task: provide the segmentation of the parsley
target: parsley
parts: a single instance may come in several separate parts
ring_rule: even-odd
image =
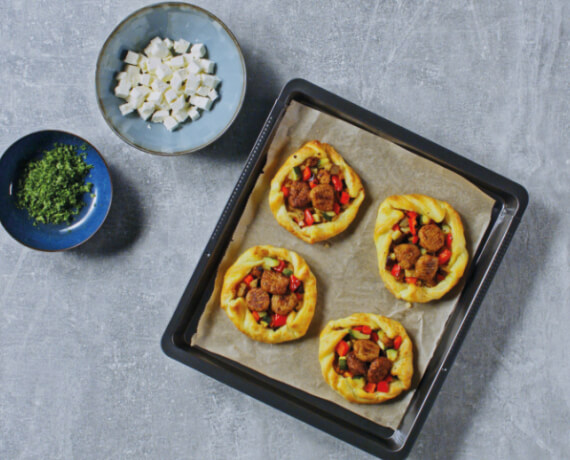
[[[38,223],[51,224],[69,223],[74,215],[78,214],[85,204],[82,198],[82,194],[91,192],[92,183],[84,181],[93,166],[85,163],[86,151],[86,145],[80,146],[81,152],[80,154],[76,146],[56,143],[51,150],[43,152],[42,158],[28,163],[25,167],[24,172],[18,183],[16,192],[17,206],[22,209],[26,209],[34,221],[34,226]]]

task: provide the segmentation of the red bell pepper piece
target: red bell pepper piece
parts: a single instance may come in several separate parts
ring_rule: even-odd
[[[437,273],[436,276],[436,280],[439,282],[445,279],[445,276],[443,274],[439,273]]]
[[[340,356],[344,356],[348,353],[349,349],[350,348],[348,343],[346,341],[342,340],[337,344],[335,351]]]
[[[446,245],[450,250],[451,248],[453,240],[453,237],[451,233],[448,233],[446,236]]]
[[[340,192],[342,191],[343,185],[341,180],[338,175],[333,175],[331,179],[332,180],[335,191]]]
[[[306,167],[303,171],[303,177],[302,175],[303,181],[307,181],[311,178],[312,174],[312,172],[309,167]]]
[[[387,381],[383,380],[377,384],[377,391],[380,392],[386,393],[389,392],[389,384]]]
[[[445,264],[450,260],[451,256],[451,252],[448,248],[444,248],[438,255],[438,260],[440,265],[444,265]]]
[[[362,332],[362,330],[363,326],[355,326],[353,327],[352,328],[352,329],[357,331]]]
[[[340,212],[340,207],[339,203],[335,202],[334,202],[333,206],[333,210],[337,216]]]
[[[343,191],[340,198],[340,203],[343,204],[348,204],[348,203],[350,199],[350,195],[345,191]]]
[[[318,182],[314,180],[310,181],[309,184],[311,189],[315,188],[318,184]]]
[[[290,190],[288,187],[284,186],[281,189],[282,192],[285,198],[287,198],[289,196]]]
[[[361,331],[363,334],[367,334],[370,335],[372,331],[370,327],[365,325],[366,326],[362,326]]]
[[[412,235],[416,235],[417,233],[417,213],[413,211],[408,211],[407,213],[409,224],[410,231]]]
[[[313,224],[314,222],[314,218],[309,209],[305,209],[304,214],[304,221],[307,226],[309,226]]]
[[[399,264],[395,264],[392,266],[391,273],[395,278],[398,278],[400,276],[401,272],[401,267]]]
[[[293,275],[290,275],[289,289],[293,292],[297,290],[301,284],[301,281],[292,274]]]
[[[393,343],[394,349],[398,350],[400,347],[402,343],[402,338],[401,336],[397,336],[396,338],[395,336]]]
[[[275,314],[272,317],[270,327],[280,327],[286,324],[287,320],[287,315],[283,315]]]
[[[249,285],[253,280],[254,279],[252,275],[250,274],[246,276],[243,281],[249,286]]]
[[[379,339],[378,334],[376,332],[372,332],[371,335],[371,340],[375,342],[377,342]]]
[[[392,375],[388,375],[384,380],[385,381],[388,383],[390,383],[393,379]]]
[[[280,273],[284,270],[285,266],[285,261],[283,260],[279,260],[279,265],[275,267],[273,267],[273,270]]]
[[[376,390],[377,384],[375,383],[370,382],[365,385],[364,390],[365,391],[368,393],[374,393]]]
[[[399,231],[400,229],[399,223],[396,223],[392,228],[393,231]]]
[[[258,322],[260,318],[260,317],[257,311],[252,311],[252,314],[256,322]]]
[[[411,241],[413,244],[417,244],[417,243],[419,239],[417,235],[414,235],[411,240]]]
[[[303,295],[300,293],[295,293],[298,300],[302,300],[303,299]]]
[[[415,285],[417,281],[417,278],[415,277],[405,277],[405,279],[406,283]]]

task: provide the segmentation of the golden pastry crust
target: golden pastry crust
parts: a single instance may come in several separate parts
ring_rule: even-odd
[[[428,196],[417,194],[390,196],[380,205],[375,226],[374,236],[379,266],[380,275],[389,291],[393,293],[397,298],[412,302],[424,303],[435,299],[439,299],[456,285],[464,273],[468,260],[468,254],[465,244],[464,230],[460,216],[448,203]],[[386,262],[392,241],[392,229],[405,215],[403,211],[414,211],[429,218],[439,224],[445,224],[450,227],[452,236],[451,257],[447,265],[448,275],[433,287],[423,286],[418,286],[399,281],[386,269]]]
[[[413,346],[412,342],[403,326],[398,322],[383,316],[369,313],[357,313],[348,317],[330,321],[321,333],[319,344],[319,359],[323,376],[326,382],[336,391],[351,402],[367,404],[377,404],[394,398],[404,391],[410,388],[413,374]],[[368,326],[372,329],[382,329],[391,340],[400,335],[402,340],[396,361],[392,363],[391,376],[398,377],[389,383],[389,391],[385,393],[377,391],[373,393],[369,393],[364,390],[364,379],[358,378],[345,377],[337,373],[334,368],[335,350],[339,342],[348,334],[351,327],[362,325]]]
[[[278,171],[271,183],[269,201],[271,210],[280,225],[299,238],[311,244],[328,239],[344,231],[354,219],[365,196],[363,187],[360,178],[331,145],[314,140],[307,143],[299,150],[288,158]],[[309,157],[327,158],[341,169],[348,192],[353,201],[334,221],[301,227],[292,219],[287,210],[285,200],[281,190],[284,182],[293,168],[300,165]]]
[[[255,246],[245,251],[227,271],[224,277],[221,293],[221,306],[237,328],[252,339],[267,343],[278,343],[298,339],[306,333],[314,314],[317,296],[316,279],[304,259],[294,252],[283,248],[267,246]],[[293,310],[287,316],[287,323],[275,330],[263,326],[256,321],[248,307],[244,298],[236,295],[237,287],[253,268],[260,265],[264,257],[277,258],[291,263],[295,277],[303,282],[304,292],[302,305],[297,311]]]

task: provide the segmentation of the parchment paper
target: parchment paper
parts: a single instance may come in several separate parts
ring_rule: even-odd
[[[456,305],[462,284],[450,292],[443,300],[410,306],[406,302],[396,299],[385,287],[379,275],[373,233],[378,207],[386,197],[395,194],[421,193],[449,202],[461,215],[466,232],[467,248],[471,259],[488,225],[494,200],[462,177],[428,160],[422,158],[386,140],[339,119],[293,101],[284,116],[269,147],[267,164],[256,185],[219,268],[213,293],[199,322],[197,332],[192,339],[192,344],[236,361],[270,377],[284,382],[313,395],[329,400],[374,422],[393,429],[397,428],[444,330],[447,319]],[[220,307],[219,298],[224,273],[240,254],[250,246],[268,244],[293,250],[305,258],[317,279],[318,298],[315,315],[306,336],[298,340],[276,345],[256,342],[238,331]],[[384,315],[400,321],[407,330],[415,346],[413,388],[402,397],[380,405],[361,405],[348,402],[329,387],[322,377],[318,356],[319,334],[329,320],[344,317],[356,312],[370,312]],[[315,139],[332,144],[363,180],[366,196],[356,218],[346,231],[327,242],[311,245],[300,240],[281,227],[271,213],[268,201],[270,181],[281,164],[306,142]]]

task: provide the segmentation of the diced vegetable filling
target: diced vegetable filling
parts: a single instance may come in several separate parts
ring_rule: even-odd
[[[275,330],[286,324],[288,316],[293,310],[297,311],[302,307],[304,294],[303,283],[294,274],[293,266],[289,262],[271,257],[265,257],[260,265],[254,267],[236,288],[236,296],[244,298],[249,309],[257,323],[265,327]]]
[[[451,257],[452,237],[451,229],[445,224],[439,224],[424,215],[411,211],[405,211],[405,217],[392,227],[392,241],[385,267],[397,281],[420,286],[434,287],[448,276],[448,263]]]
[[[284,196],[287,210],[292,219],[301,227],[309,226],[334,221],[352,203],[353,199],[349,194],[341,168],[326,158],[310,157],[300,165],[293,168],[283,185],[281,190]]]
[[[346,378],[359,378],[364,379],[364,390],[369,393],[380,392],[389,393],[390,384],[398,378],[391,374],[393,363],[398,359],[398,351],[402,342],[402,336],[391,338],[381,329],[373,329],[368,326],[355,326],[350,329],[348,334],[337,344],[333,363],[334,371]]]

